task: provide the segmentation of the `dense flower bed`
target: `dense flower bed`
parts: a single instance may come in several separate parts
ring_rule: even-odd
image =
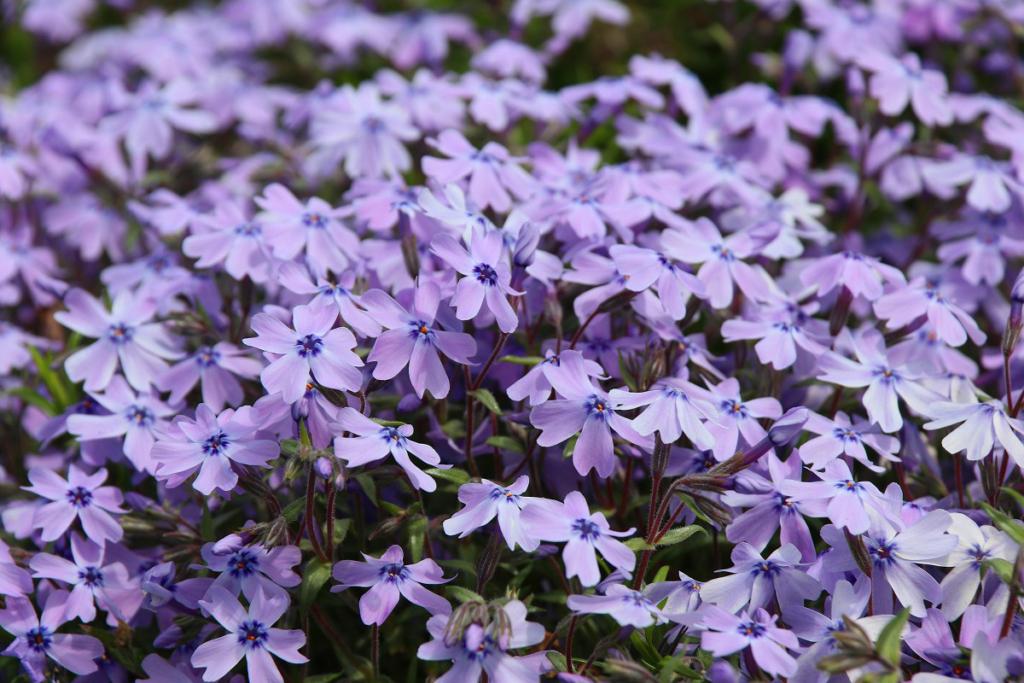
[[[192,3],[139,0],[0,0],[0,466],[0,681],[444,681],[584,681],[999,682],[1024,676],[1024,532],[1022,327],[1024,230],[1024,69],[1019,52],[1024,12],[1021,0],[857,0],[374,2],[347,0],[230,0]]]

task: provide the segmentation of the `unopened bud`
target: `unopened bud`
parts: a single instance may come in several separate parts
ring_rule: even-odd
[[[514,247],[513,256],[513,265],[520,268],[526,268],[533,264],[540,237],[540,231],[536,224],[531,221],[527,221],[521,226],[519,234]]]
[[[836,302],[830,314],[829,329],[830,335],[834,337],[845,327],[849,316],[851,306],[854,300],[854,295],[847,287],[843,286],[839,294]]]

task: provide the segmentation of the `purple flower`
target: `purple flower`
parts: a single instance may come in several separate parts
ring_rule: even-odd
[[[570,595],[567,602],[568,607],[575,612],[586,614],[606,614],[612,616],[620,625],[644,628],[666,620],[668,616],[657,606],[674,588],[671,582],[662,582],[648,585],[644,591],[636,591],[620,584],[610,585],[604,595]]]
[[[246,659],[248,678],[252,681],[278,681],[282,678],[272,658],[276,657],[290,663],[301,664],[309,660],[297,650],[306,644],[306,635],[300,630],[285,630],[272,627],[283,615],[290,604],[286,594],[269,595],[257,590],[246,612],[235,596],[222,588],[213,586],[200,604],[228,631],[227,635],[205,642],[196,649],[191,658],[191,665],[205,669],[203,681],[217,681],[226,675],[242,658]]]
[[[87,537],[102,546],[107,540],[117,542],[122,538],[123,532],[118,522],[110,513],[122,514],[128,511],[119,507],[123,500],[122,492],[114,486],[100,486],[107,478],[107,470],[101,468],[91,475],[87,475],[74,464],[69,466],[67,481],[51,470],[37,467],[29,470],[28,477],[32,485],[24,489],[52,501],[36,509],[33,518],[33,528],[42,529],[42,540],[53,541],[61,537],[76,518],[80,520]]]
[[[476,342],[469,334],[434,328],[441,296],[440,288],[432,282],[422,282],[416,289],[411,307],[405,308],[382,290],[370,290],[363,295],[362,300],[368,314],[387,329],[376,341],[366,361],[376,363],[373,373],[374,378],[384,380],[394,378],[407,364],[413,388],[421,399],[427,390],[436,399],[445,399],[450,389],[450,381],[440,361],[438,350],[458,364],[468,365],[476,350]]]
[[[477,683],[485,671],[490,680],[512,683],[539,683],[541,674],[553,668],[544,651],[521,657],[513,657],[507,650],[535,645],[545,639],[545,630],[542,625],[526,621],[527,606],[519,600],[511,600],[499,608],[504,612],[503,618],[486,624],[472,623],[462,631],[451,634],[448,629],[449,617],[442,615],[433,616],[426,624],[432,640],[420,646],[417,653],[419,659],[430,661],[453,661],[453,667],[435,683]],[[499,623],[506,624],[500,629]]]
[[[950,513],[952,521],[948,529],[949,534],[957,538],[957,545],[946,560],[952,569],[942,580],[942,614],[950,623],[961,617],[974,600],[982,581],[982,567],[986,560],[999,559],[1012,562],[1016,554],[1016,546],[1006,533],[988,525],[980,527],[966,515],[959,513]],[[990,605],[996,606],[1000,614],[1004,613],[1007,595],[1002,595],[1006,584],[1000,584],[996,594],[990,598]]]
[[[879,318],[887,321],[887,328],[892,330],[911,325],[918,317],[926,316],[938,337],[951,346],[955,347],[963,345],[969,337],[974,344],[983,345],[987,337],[980,329],[972,316],[948,299],[923,276],[912,279],[907,287],[885,294],[874,303],[874,312]]]
[[[175,581],[176,568],[173,562],[163,562],[146,570],[141,578],[140,587],[144,596],[143,607],[155,611],[165,604],[173,600],[190,609],[198,609],[198,601],[203,598],[214,580],[207,577],[185,579],[180,581]]]
[[[358,369],[364,362],[352,351],[357,342],[351,331],[345,327],[332,329],[337,317],[337,311],[328,306],[297,306],[293,312],[294,330],[267,313],[260,313],[253,317],[251,325],[258,337],[242,339],[244,343],[277,356],[261,373],[261,381],[270,393],[281,392],[286,403],[294,403],[303,396],[311,374],[317,383],[330,388],[354,392],[358,391],[362,383],[362,375]]]
[[[252,379],[258,376],[263,367],[261,363],[236,346],[227,342],[219,342],[211,346],[203,346],[156,378],[153,383],[162,391],[170,391],[168,401],[175,405],[184,400],[198,381],[201,385],[202,400],[215,412],[219,412],[226,406],[237,406],[243,401],[244,394],[238,378]]]
[[[509,191],[522,201],[533,192],[534,181],[518,164],[521,159],[513,158],[505,147],[495,142],[489,142],[479,151],[458,131],[449,129],[441,132],[436,139],[427,139],[428,143],[449,158],[445,159],[427,156],[422,159],[423,171],[443,186],[468,178],[468,198],[483,210],[489,207],[500,213],[507,213],[512,205]]]
[[[66,606],[69,596],[68,591],[52,591],[46,601],[41,617],[37,617],[31,602],[27,598],[7,597],[5,610],[0,610],[0,626],[15,638],[0,655],[19,658],[33,683],[39,683],[45,679],[44,670],[47,657],[77,675],[85,675],[97,670],[96,659],[103,655],[104,649],[100,641],[93,636],[55,633],[57,629],[68,620]]]
[[[530,422],[542,432],[536,443],[542,446],[555,446],[580,431],[573,453],[573,461],[578,472],[584,475],[594,468],[602,479],[610,476],[615,466],[615,458],[612,439],[612,430],[627,440],[649,450],[653,449],[653,439],[636,434],[629,421],[615,412],[611,398],[601,389],[591,384],[582,355],[576,351],[565,351],[559,357],[561,362],[545,374],[560,398],[535,406],[530,413]]]
[[[941,400],[941,396],[920,384],[917,375],[902,367],[894,367],[887,355],[883,337],[874,330],[868,330],[852,342],[857,361],[851,360],[832,352],[823,355],[819,360],[819,368],[823,371],[819,379],[848,387],[867,387],[863,397],[863,404],[872,422],[879,425],[884,432],[892,433],[899,430],[904,422],[898,406],[899,397],[915,411],[927,415],[930,404]]]
[[[759,340],[754,347],[761,363],[782,370],[791,366],[797,361],[798,347],[815,359],[826,351],[825,347],[804,330],[803,326],[791,320],[779,319],[771,315],[761,320],[727,320],[722,327],[722,334],[725,342],[734,342],[738,340]]]
[[[269,550],[258,544],[244,546],[238,537],[232,535],[218,543],[206,543],[200,552],[207,565],[195,567],[201,569],[209,569],[219,573],[211,589],[224,589],[236,597],[241,591],[248,600],[254,600],[259,591],[270,597],[280,595],[287,599],[287,594],[283,587],[288,588],[299,585],[302,578],[291,569],[301,561],[301,552],[297,546],[291,545],[277,546]]]
[[[166,359],[175,359],[181,356],[172,337],[167,333],[162,324],[150,322],[157,309],[157,302],[137,298],[125,289],[114,298],[112,310],[108,311],[95,297],[80,289],[72,289],[63,298],[68,310],[54,313],[55,320],[74,331],[98,341],[74,353],[65,360],[65,368],[70,379],[76,382],[84,380],[86,391],[101,391],[108,386],[119,364],[129,383],[139,391],[147,390],[156,377],[167,369]]]
[[[672,378],[661,380],[662,387],[651,391],[634,393],[616,389],[611,391],[609,396],[616,410],[626,410],[649,406],[630,422],[637,433],[644,437],[659,431],[664,443],[673,444],[683,433],[699,450],[710,450],[715,444],[714,438],[704,425],[704,421],[715,421],[719,418],[716,406],[691,394],[696,387],[688,382]]]
[[[763,609],[758,609],[752,617],[745,611],[737,616],[713,605],[701,608],[702,620],[701,647],[717,657],[724,657],[749,647],[754,660],[761,669],[772,675],[789,677],[796,672],[797,662],[786,650],[796,650],[799,645],[797,638],[792,632],[780,629],[775,624],[779,616],[770,615]]]
[[[636,560],[634,552],[615,538],[630,536],[635,532],[634,527],[622,532],[612,531],[605,517],[600,513],[591,514],[585,498],[577,491],[573,491],[565,499],[564,503],[542,499],[535,500],[523,510],[521,517],[528,534],[539,539],[566,543],[563,553],[567,578],[578,576],[584,587],[596,586],[601,579],[596,556],[598,550],[607,562],[627,574],[634,569]]]
[[[247,216],[241,207],[232,201],[218,204],[213,214],[198,221],[200,228],[185,238],[182,244],[182,251],[188,257],[197,259],[195,266],[199,268],[211,268],[222,264],[225,271],[233,278],[240,281],[247,277],[257,283],[265,283],[270,276],[271,260],[270,249],[264,238],[263,226],[257,221]]]
[[[869,50],[856,58],[859,64],[873,73],[869,82],[870,95],[879,100],[879,111],[889,116],[899,116],[909,103],[922,123],[930,127],[950,125],[953,121],[953,113],[946,100],[948,85],[944,73],[929,69],[922,69],[919,57],[913,53],[908,53],[899,59],[879,51]]]
[[[898,461],[899,440],[894,437],[883,434],[878,427],[871,424],[856,416],[852,421],[844,412],[838,411],[833,420],[811,412],[805,425],[806,430],[819,435],[809,440],[799,447],[800,459],[813,469],[820,470],[833,460],[843,455],[849,456],[875,472],[884,472],[884,467],[873,464],[867,454],[865,446],[869,447],[885,460]]]
[[[332,577],[343,585],[332,587],[332,592],[339,592],[351,587],[371,587],[359,600],[360,614],[364,624],[382,625],[398,603],[400,596],[426,609],[433,615],[449,615],[452,608],[446,599],[424,588],[421,584],[436,585],[445,583],[451,579],[444,579],[441,567],[430,558],[413,564],[405,564],[403,549],[397,545],[392,545],[379,559],[363,554],[365,562],[347,560],[336,563],[332,570]]]
[[[448,535],[457,535],[461,538],[465,538],[497,517],[499,528],[505,541],[512,551],[518,545],[528,552],[535,550],[539,545],[539,539],[533,537],[527,533],[522,520],[522,512],[533,499],[523,496],[529,485],[529,478],[523,475],[507,488],[484,478],[480,483],[468,483],[459,487],[458,499],[466,506],[444,521],[443,528]]]
[[[288,262],[281,267],[278,277],[281,284],[292,292],[303,295],[314,295],[308,304],[314,307],[328,306],[336,309],[342,320],[362,336],[375,337],[381,334],[381,327],[358,306],[360,299],[352,290],[356,277],[354,272],[348,270],[335,282],[322,277],[317,278],[316,285],[309,276],[306,269],[293,262]]]
[[[549,349],[546,353],[545,358],[534,366],[521,378],[508,386],[506,392],[511,400],[516,401],[527,399],[531,406],[536,406],[548,400],[551,396],[552,386],[548,378],[548,373],[554,368],[559,367],[561,360],[560,356]],[[601,366],[593,360],[583,359],[585,369],[589,377],[603,378],[604,374]]]
[[[512,333],[518,326],[518,318],[507,297],[522,294],[510,287],[511,271],[503,252],[502,234],[494,229],[484,233],[475,235],[468,252],[448,234],[438,234],[431,242],[431,251],[465,277],[459,280],[455,294],[451,301],[456,310],[456,316],[461,320],[470,320],[476,317],[485,300],[487,307],[494,316],[502,333]]]
[[[191,672],[191,668],[184,664],[180,664],[176,667],[156,654],[150,654],[142,661],[141,665],[143,670],[149,678],[137,680],[141,683],[196,683],[196,680]],[[182,669],[186,667],[188,668],[188,674]]]
[[[1012,165],[1006,162],[996,161],[985,155],[973,156],[961,154],[948,161],[937,162],[924,168],[923,175],[929,186],[950,190],[955,187],[970,183],[966,196],[967,204],[979,212],[990,212],[994,214],[1002,214],[1009,210],[1013,202],[1014,194],[1019,200],[1024,194],[1024,187],[1017,178]],[[1008,240],[1006,247],[1011,247],[1015,252],[1020,250],[1020,239]],[[940,252],[940,258],[945,258]]]
[[[884,283],[905,284],[906,280],[901,271],[874,258],[857,252],[845,251],[844,252],[823,257],[814,261],[800,273],[800,280],[803,285],[810,287],[815,286],[819,297],[823,297],[838,286],[842,286],[854,296],[862,296],[871,301],[876,301],[884,294]]]
[[[718,413],[716,418],[706,423],[707,428],[714,440],[713,451],[717,459],[724,460],[735,454],[739,448],[753,446],[762,441],[768,434],[757,420],[761,418],[778,419],[782,414],[781,404],[775,398],[761,398],[744,401],[740,395],[740,385],[738,379],[730,378],[714,386],[706,380],[708,390],[693,385],[692,393],[696,397],[717,406]],[[740,446],[740,436],[744,438]]]
[[[826,508],[808,505],[806,515],[816,517],[827,516],[836,527],[847,529],[851,533],[857,535],[866,533],[871,525],[872,517],[885,516],[889,514],[884,508],[884,497],[873,483],[856,481],[843,459],[835,459],[826,464],[823,472],[816,472],[822,481],[815,482],[787,481],[782,484],[781,492],[795,502],[810,503],[817,501],[828,501]]]
[[[740,542],[734,548],[731,556],[734,566],[726,571],[732,574],[705,582],[701,588],[700,595],[703,602],[714,604],[729,612],[734,613],[747,606],[752,610],[767,607],[774,596],[777,600],[780,608],[785,613],[790,605],[802,605],[805,600],[813,600],[820,594],[821,587],[818,581],[804,572],[800,566],[802,559],[800,550],[789,544],[783,545],[765,559],[748,543]]]
[[[0,595],[19,597],[23,597],[33,592],[34,586],[29,573],[14,562],[7,544],[0,540]]]
[[[156,435],[166,424],[166,419],[176,411],[147,391],[135,393],[119,374],[109,382],[105,392],[90,394],[94,401],[110,413],[98,414],[87,412],[81,412],[68,416],[66,428],[82,442],[97,441],[124,436],[122,447],[123,454],[139,472],[153,472],[152,450]]]
[[[307,259],[320,273],[329,270],[342,271],[359,252],[359,243],[356,235],[337,219],[339,212],[322,200],[314,197],[303,203],[285,187],[276,183],[266,187],[263,195],[254,200],[264,212],[260,217],[264,238],[276,257],[291,261],[305,249]]]
[[[416,466],[409,457],[410,453],[422,461],[439,469],[448,469],[451,465],[441,465],[439,455],[431,446],[409,440],[414,428],[407,424],[398,427],[384,426],[366,417],[353,408],[346,407],[340,410],[333,428],[335,432],[347,432],[355,435],[350,437],[338,436],[334,442],[334,453],[350,467],[355,467],[383,459],[390,454],[402,468],[415,488],[431,492],[438,488],[435,480]]]
[[[956,403],[941,401],[930,404],[928,414],[935,419],[923,425],[926,430],[942,429],[958,423],[962,423],[943,438],[941,444],[949,453],[965,452],[968,460],[978,461],[989,455],[997,442],[1020,467],[1024,467],[1024,446],[1019,435],[1024,433],[1024,423],[1007,415],[1005,406],[1001,401],[992,400],[981,403]]]
[[[700,279],[678,265],[666,255],[653,250],[631,245],[615,245],[608,249],[617,269],[626,279],[625,288],[630,291],[640,292],[656,285],[658,296],[667,313],[675,320],[685,318],[687,303],[692,295],[702,298],[707,296],[705,285]]]
[[[72,561],[47,553],[39,553],[32,558],[30,566],[34,573],[33,578],[55,579],[73,586],[65,605],[65,618],[70,619],[79,619],[84,623],[92,622],[96,617],[96,605],[109,613],[114,621],[126,621],[132,616],[131,612],[139,607],[138,589],[130,584],[127,568],[119,562],[105,562],[105,548],[72,532],[71,539]]]
[[[195,489],[208,497],[215,489],[228,493],[238,484],[238,476],[232,468],[233,463],[264,468],[281,453],[277,441],[252,439],[253,433],[262,426],[259,414],[253,408],[246,406],[236,411],[226,410],[217,415],[207,404],[200,404],[196,410],[194,421],[182,416],[175,420],[172,427],[166,430],[166,438],[162,438],[153,445],[152,458],[157,463],[156,476],[173,487],[181,483],[198,470],[199,474],[192,484]]]
[[[449,205],[443,204],[430,190],[424,189],[418,195],[417,201],[425,214],[443,224],[459,230],[466,236],[495,229],[494,223],[471,201],[467,201],[465,194],[459,185],[454,183],[449,183],[443,187],[444,196]]]

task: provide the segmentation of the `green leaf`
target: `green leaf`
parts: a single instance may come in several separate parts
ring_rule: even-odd
[[[979,504],[988,515],[998,529],[1005,532],[1013,541],[1019,545],[1024,544],[1024,527],[1010,516],[983,502]]]
[[[660,662],[661,657],[657,650],[648,643],[643,636],[641,631],[634,630],[631,634],[630,639],[633,646],[637,651],[643,661],[653,666]]]
[[[306,497],[302,496],[288,504],[282,511],[282,516],[287,523],[293,523],[298,520],[305,510]]]
[[[423,516],[419,516],[410,521],[407,527],[409,544],[413,563],[423,560],[424,541],[424,537],[427,527],[427,521]]]
[[[203,512],[199,529],[202,540],[206,542],[212,542],[216,541],[212,513],[204,498],[203,505]]]
[[[525,449],[521,441],[513,437],[500,435],[487,438],[487,445],[498,448],[502,450],[513,452],[520,454],[525,453]]]
[[[341,673],[334,673],[332,674],[323,674],[311,676],[307,676],[305,679],[305,683],[332,683],[345,674]]]
[[[36,348],[29,346],[28,349],[34,361],[39,375],[47,387],[59,412],[74,403],[71,393],[63,375],[59,375],[50,365],[50,353],[45,360]]]
[[[461,485],[469,481],[470,475],[463,470],[456,468],[445,469],[435,468],[431,468],[424,471],[430,476]]]
[[[545,358],[538,356],[504,356],[499,358],[497,362],[502,362],[528,366],[534,366],[544,362]]]
[[[1022,507],[1024,507],[1024,495],[1013,489],[1008,487],[1001,487],[1001,491],[1009,495]]]
[[[371,502],[375,507],[379,507],[377,500],[375,483],[372,477],[367,473],[356,475],[355,478]]]
[[[570,458],[573,454],[576,443],[579,436],[578,434],[574,435],[567,441],[562,454],[563,459]]]
[[[902,637],[902,631],[909,618],[909,609],[905,608],[890,620],[882,630],[877,641],[877,648],[879,655],[894,666],[898,668],[900,664],[900,660]]]
[[[1013,581],[1013,573],[1014,567],[1012,562],[999,558],[992,558],[984,560],[983,564],[996,572],[999,577],[1005,584],[1010,585]]]
[[[352,523],[352,519],[343,519],[335,520],[333,531],[334,541],[335,545],[339,545],[343,543],[351,527]]]
[[[315,557],[304,568],[300,590],[300,614],[304,617],[324,585],[331,576],[331,565]]]
[[[476,602],[484,602],[484,599],[477,593],[468,589],[457,586],[449,585],[445,587],[445,589],[449,596],[457,600],[461,603]]]
[[[625,545],[635,551],[652,550],[658,547],[673,545],[683,542],[691,536],[698,532],[706,534],[707,532],[703,526],[697,525],[687,525],[689,526],[675,528],[665,533],[665,535],[654,544],[649,544],[642,538],[633,538],[625,542]]]
[[[49,416],[54,416],[60,412],[52,403],[48,401],[37,392],[27,387],[14,387],[1,393],[19,398],[26,403],[37,407]]]
[[[482,404],[490,411],[500,418],[503,414],[493,394],[488,389],[479,389],[470,393],[474,398]]]
[[[441,428],[445,435],[456,440],[465,438],[466,434],[465,430],[465,426],[462,420],[453,419],[445,423]]]
[[[386,427],[399,427],[404,425],[407,423],[400,421],[393,421],[385,420],[377,418],[369,418],[376,423]]]

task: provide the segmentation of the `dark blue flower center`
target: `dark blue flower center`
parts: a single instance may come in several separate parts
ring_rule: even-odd
[[[432,344],[435,338],[435,334],[430,325],[424,320],[416,320],[410,323],[410,337],[415,341]]]
[[[480,263],[473,267],[473,277],[482,284],[488,286],[496,286],[498,278],[495,269],[487,263]]]
[[[766,633],[766,629],[764,625],[757,622],[752,621],[739,624],[738,630],[741,635],[754,639],[761,637]]]
[[[774,562],[770,560],[766,560],[761,562],[756,563],[750,574],[772,578],[780,572],[780,567]]]
[[[748,416],[748,412],[743,403],[732,399],[725,399],[721,401],[721,409],[724,415],[730,416],[736,419],[741,419]]]
[[[268,637],[268,632],[266,627],[260,622],[251,619],[247,619],[240,624],[237,632],[238,636],[238,643],[244,647],[251,649],[261,649]]]
[[[195,355],[195,359],[198,365],[202,368],[207,368],[218,365],[220,357],[220,352],[215,350],[210,347],[201,347]]]
[[[103,573],[100,568],[93,566],[89,566],[84,568],[79,568],[78,575],[80,581],[90,587],[103,587],[104,579]]]
[[[589,519],[583,518],[575,520],[572,524],[572,530],[578,535],[581,540],[596,541],[602,535],[600,527],[594,522]]]
[[[261,227],[255,223],[248,221],[239,225],[234,228],[234,233],[239,236],[246,237],[256,237],[260,235],[262,231]]]
[[[397,446],[404,449],[407,441],[405,437],[401,433],[398,428],[392,427],[385,427],[381,429],[380,436],[389,446]]]
[[[111,325],[108,329],[108,336],[109,340],[116,344],[123,344],[131,341],[133,336],[133,328],[125,323],[117,323]]]
[[[884,565],[894,562],[893,555],[896,549],[895,543],[879,540],[869,546],[869,552],[873,558],[876,565]]]
[[[605,399],[597,395],[593,395],[587,400],[586,405],[588,412],[590,418],[604,421],[614,414],[610,403]]]
[[[202,448],[203,453],[208,456],[212,456],[223,455],[231,442],[223,431],[219,431],[210,437],[203,443]]]
[[[295,343],[299,356],[303,358],[311,357],[315,357],[320,354],[323,341],[319,336],[309,334],[304,337],[299,339]]]
[[[38,653],[45,653],[50,647],[52,643],[52,631],[48,628],[44,626],[39,626],[29,630],[25,635],[26,640],[31,651]]]
[[[144,406],[132,405],[126,411],[126,416],[130,424],[135,427],[142,428],[149,428],[155,421],[155,416],[151,410]]]
[[[318,212],[307,212],[302,215],[301,221],[306,228],[325,229],[327,225],[328,218]]]
[[[257,556],[249,550],[243,549],[234,554],[230,559],[228,570],[232,577],[243,578],[251,575],[256,572],[259,562]]]
[[[81,486],[77,486],[68,490],[66,494],[67,501],[77,508],[84,508],[89,506],[93,500],[93,495],[91,491]]]
[[[838,427],[833,430],[833,436],[841,441],[845,443],[850,442],[858,442],[862,439],[860,433],[848,427]]]
[[[394,563],[382,566],[379,572],[381,580],[391,583],[398,583],[408,578],[409,572],[402,563]]]

